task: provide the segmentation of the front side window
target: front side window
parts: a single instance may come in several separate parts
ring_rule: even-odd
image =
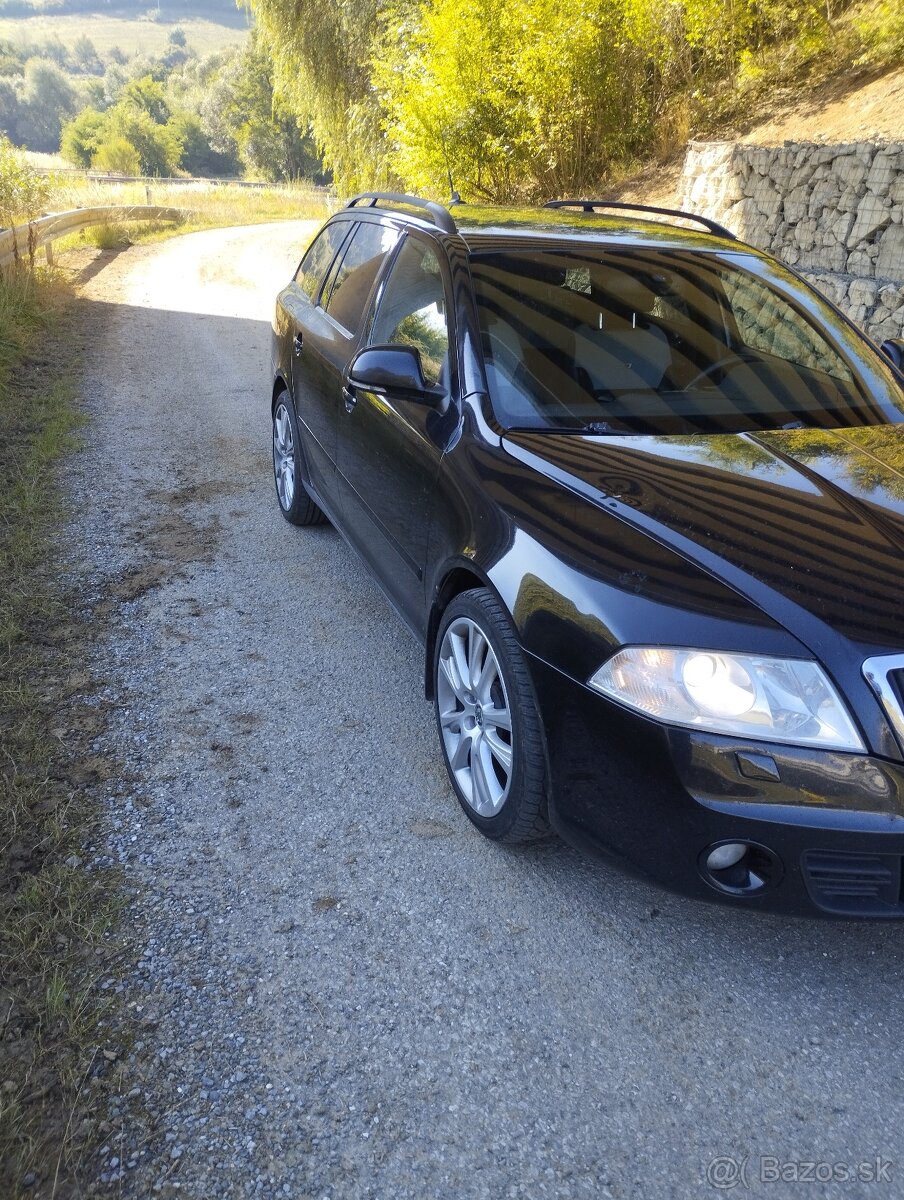
[[[801,427],[835,428],[902,421],[904,405],[893,387],[868,388],[862,380],[876,377],[875,367],[826,305],[824,323],[772,281],[745,269],[744,256],[644,248],[607,251],[601,256],[528,250],[472,255],[471,262],[489,390],[498,418],[509,428],[562,429],[602,433],[673,434],[720,433]]]
[[[331,274],[333,279],[324,289],[322,303],[327,312],[346,329],[353,332],[358,328],[372,288],[382,263],[398,241],[399,233],[395,227],[371,222],[358,223],[354,234]]]
[[[443,280],[437,255],[429,245],[409,236],[400,249],[383,292],[369,341],[371,345],[396,344],[410,346],[418,351],[427,386],[448,385],[449,336]]]
[[[325,228],[315,239],[305,254],[296,273],[295,280],[303,291],[312,302],[316,302],[322,282],[336,254],[349,230],[349,221],[337,221]]]

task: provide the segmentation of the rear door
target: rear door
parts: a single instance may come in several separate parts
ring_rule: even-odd
[[[326,226],[311,245],[302,260],[292,285],[282,296],[282,304],[290,320],[291,382],[296,412],[301,426],[307,472],[315,490],[328,501],[333,488],[331,484],[335,469],[336,422],[337,418],[334,371],[330,366],[341,354],[341,338],[335,327],[325,316],[320,303],[325,284],[337,261],[341,250],[353,233],[354,225],[350,219],[339,219]]]

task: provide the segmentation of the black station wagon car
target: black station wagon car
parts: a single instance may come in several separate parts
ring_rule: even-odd
[[[794,272],[701,217],[592,201],[561,201],[531,212],[442,206],[407,196],[357,196],[321,229],[277,303],[273,363],[273,462],[281,513],[298,526],[330,520],[368,565],[400,615],[425,645],[425,680],[452,786],[469,820],[487,837],[518,842],[552,829],[682,892],[763,910],[904,917],[904,461],[902,343],[887,344],[885,355]]]

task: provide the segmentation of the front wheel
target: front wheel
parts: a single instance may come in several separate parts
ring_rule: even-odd
[[[446,764],[455,793],[469,819],[488,838],[513,843],[535,840],[547,833],[547,771],[544,737],[526,661],[503,606],[488,589],[475,589],[456,596],[445,611],[438,633],[434,658],[435,715]]]
[[[300,472],[300,447],[297,423],[292,403],[287,391],[283,391],[276,400],[273,416],[273,468],[277,496],[281,511],[286,520],[295,525],[306,526],[321,524],[328,519],[306,491]]]

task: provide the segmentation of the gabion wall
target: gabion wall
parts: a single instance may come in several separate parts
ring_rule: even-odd
[[[746,242],[766,250],[803,273],[876,340],[904,336],[904,145],[864,143],[837,145],[786,143],[780,149],[732,143],[690,143],[682,176],[682,207],[720,221]]]

